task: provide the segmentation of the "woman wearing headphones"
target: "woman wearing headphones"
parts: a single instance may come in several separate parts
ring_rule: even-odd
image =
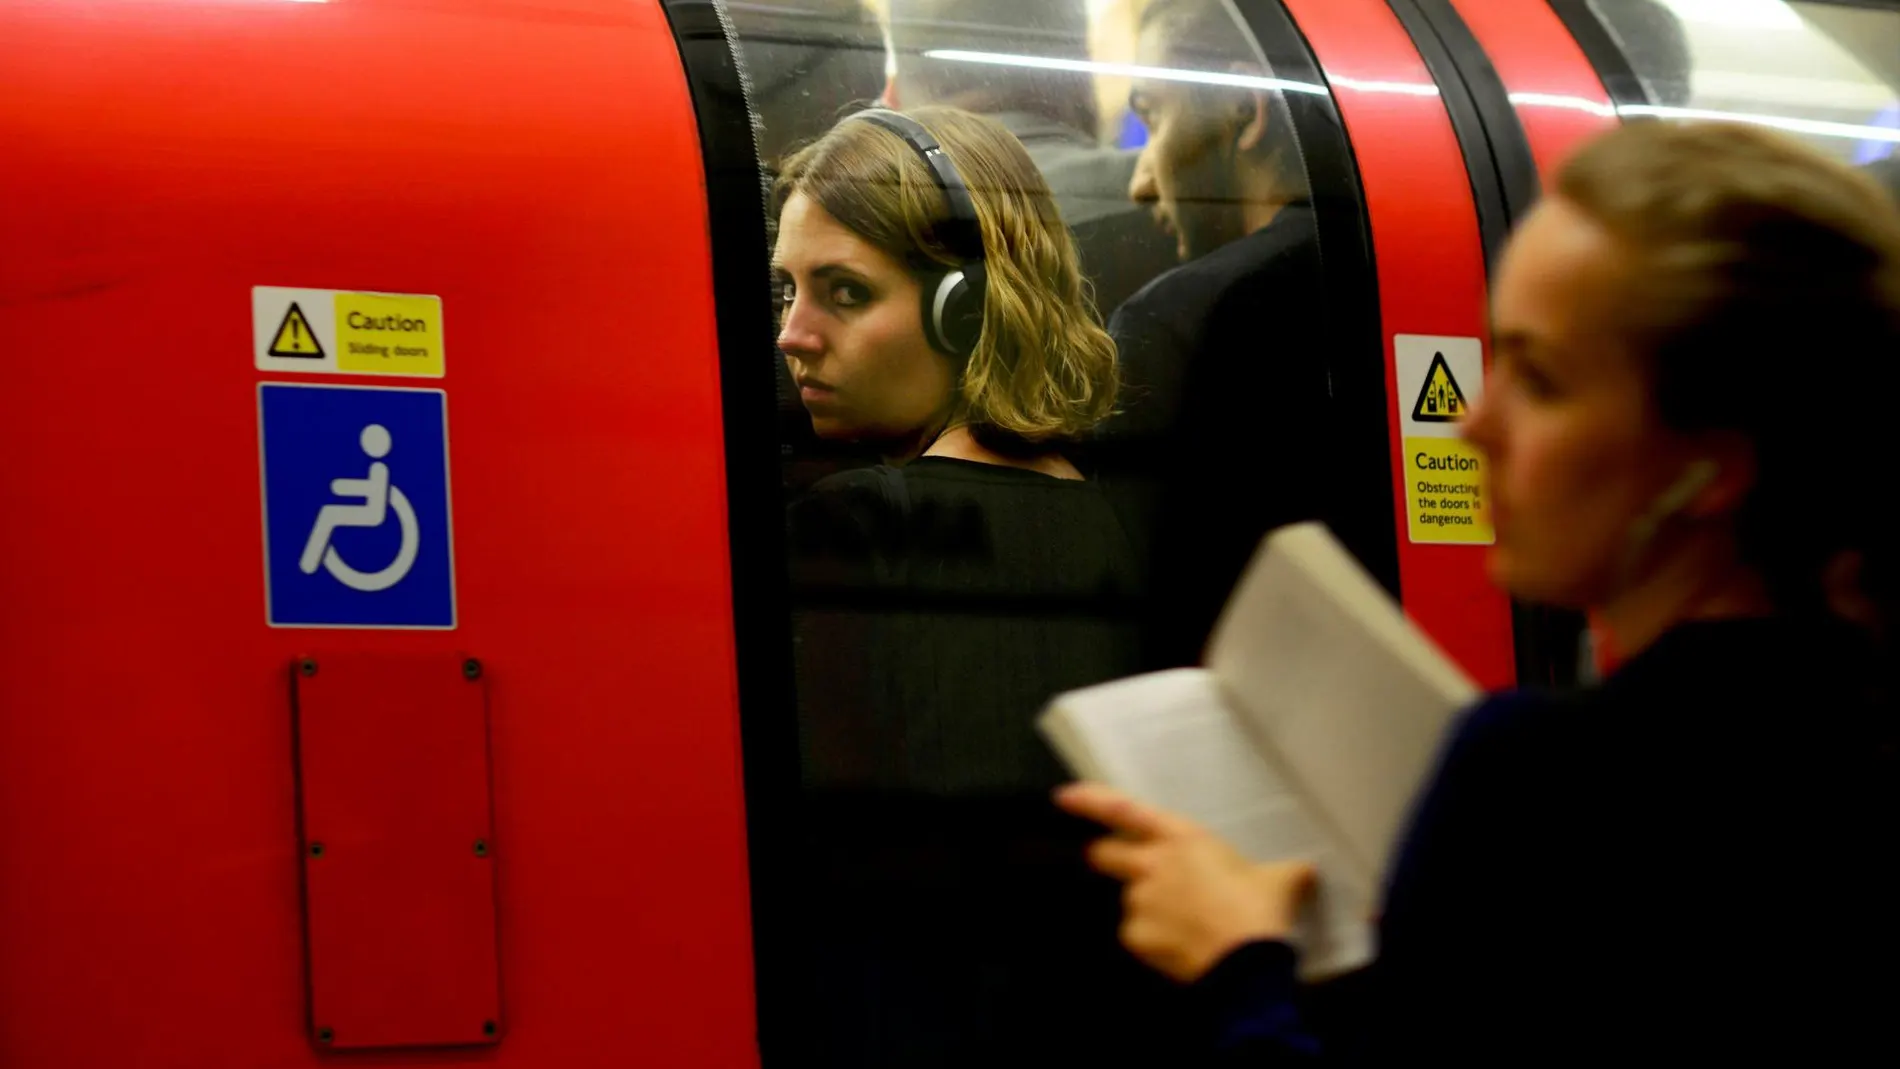
[[[1514,238],[1494,288],[1494,367],[1465,433],[1488,452],[1498,541],[1488,557],[1493,579],[1522,599],[1589,609],[1611,651],[1605,682],[1572,696],[1500,694],[1471,711],[1448,743],[1387,874],[1377,962],[1357,981],[1352,1013],[1312,1014],[1295,1002],[1293,931],[1310,870],[1298,864],[1250,865],[1204,830],[1095,786],[1065,790],[1063,804],[1122,833],[1092,850],[1099,867],[1127,882],[1126,945],[1190,989],[1234,1065],[1895,1064],[1896,980],[1894,653],[1893,409],[1900,394],[1900,213],[1871,181],[1781,135],[1750,126],[1643,123],[1626,126],[1581,151]]]
[[[1080,476],[1064,451],[1112,411],[1117,393],[1116,355],[1086,293],[1075,248],[1042,178],[1022,146],[996,122],[950,108],[860,112],[785,162],[774,193],[778,231],[773,256],[784,354],[819,436],[873,446],[885,463],[822,480],[790,513],[807,852],[802,867],[822,971],[808,1022],[822,1032],[811,1055],[827,1065],[915,1066],[1073,1060],[1079,1021],[1123,984],[1147,982],[1098,927],[1113,917],[1114,889],[1082,864],[1086,825],[1051,818],[1046,799],[1062,773],[1033,730],[1033,717],[1053,693],[1132,671],[1137,557],[1103,492]]]

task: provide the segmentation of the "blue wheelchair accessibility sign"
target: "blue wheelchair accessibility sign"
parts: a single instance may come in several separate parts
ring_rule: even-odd
[[[267,565],[267,621],[277,627],[453,629],[456,625],[445,394],[439,390],[261,384],[258,391]]]

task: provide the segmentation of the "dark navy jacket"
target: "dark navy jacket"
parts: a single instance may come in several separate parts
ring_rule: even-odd
[[[1832,624],[1764,620],[1693,624],[1672,631],[1598,687],[1568,698],[1511,693],[1471,710],[1449,742],[1389,871],[1377,962],[1363,973],[1310,992],[1294,984],[1295,953],[1283,942],[1253,943],[1223,960],[1191,992],[1223,1063],[1353,1065],[1752,1064],[1900,1065],[1900,985],[1896,985],[1896,830],[1890,734],[1879,661],[1860,635]]]

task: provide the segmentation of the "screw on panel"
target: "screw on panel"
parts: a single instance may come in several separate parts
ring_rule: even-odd
[[[304,659],[300,665],[300,672],[305,677],[312,677],[317,673],[318,667],[316,662],[311,659]]]
[[[485,1036],[494,1037],[497,1033],[498,1027],[495,1021],[485,1021],[483,1024],[483,1032]]]
[[[328,1027],[322,1027],[317,1030],[317,1038],[320,1043],[327,1044],[333,1043],[334,1039],[334,1034],[332,1029]]]
[[[488,854],[488,846],[485,840],[479,839],[474,842],[474,854],[479,858],[485,858]]]
[[[323,856],[325,851],[324,845],[320,842],[312,842],[309,847],[310,856],[314,858],[319,858]]]
[[[463,672],[466,679],[470,681],[478,680],[482,675],[483,667],[480,661],[472,657],[464,661]]]

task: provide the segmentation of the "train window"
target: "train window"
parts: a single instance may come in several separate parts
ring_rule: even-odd
[[[1793,131],[1842,160],[1867,165],[1890,159],[1900,145],[1900,10],[1801,0],[1590,0],[1590,6],[1622,49],[1651,98],[1651,105],[1624,106],[1623,112],[1685,118],[1721,118],[1757,122]]]
[[[1361,196],[1329,92],[1283,9],[1218,0],[728,0],[719,9],[734,43],[765,181],[770,287],[757,306],[774,321],[799,738],[792,843],[773,846],[797,871],[773,885],[799,897],[797,932],[760,943],[796,962],[762,965],[762,1013],[789,1024],[785,1064],[893,1066],[1130,1060],[1146,1041],[1163,1058],[1170,991],[1116,946],[1117,889],[1087,873],[1080,851],[1091,831],[1057,817],[1048,792],[1066,777],[1033,725],[1055,693],[1143,670],[1194,662],[1233,581],[1272,526],[1326,517],[1369,562],[1395,558],[1381,345]]]

